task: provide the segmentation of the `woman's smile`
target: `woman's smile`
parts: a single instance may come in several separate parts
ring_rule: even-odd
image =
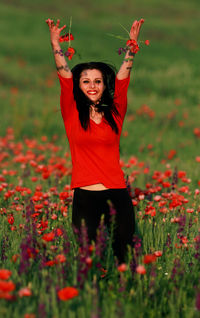
[[[95,90],[89,90],[86,92],[90,95],[94,95],[97,94],[97,91]]]

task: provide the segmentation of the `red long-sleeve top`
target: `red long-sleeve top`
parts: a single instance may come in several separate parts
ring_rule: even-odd
[[[61,87],[60,106],[65,128],[69,143],[71,153],[72,165],[71,189],[99,183],[101,183],[108,188],[126,188],[126,185],[123,172],[120,165],[119,142],[124,118],[127,108],[127,91],[130,79],[130,77],[119,81],[116,76],[115,85],[114,102],[119,114],[118,116],[114,117],[119,130],[118,135],[114,132],[103,116],[101,123],[97,124],[90,118],[90,126],[86,131],[82,128],[73,94],[73,78],[64,78],[58,74]]]

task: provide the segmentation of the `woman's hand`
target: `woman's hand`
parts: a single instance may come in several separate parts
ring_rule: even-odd
[[[72,74],[68,65],[65,59],[65,57],[63,53],[62,52],[59,41],[61,31],[67,26],[65,25],[59,29],[59,26],[60,20],[57,20],[56,26],[53,20],[49,19],[47,19],[46,22],[48,24],[50,33],[51,43],[53,51],[55,61],[57,70],[60,75],[65,78],[71,78],[72,76]]]
[[[135,40],[137,42],[139,35],[141,27],[141,26],[144,22],[144,19],[140,19],[139,21],[135,20],[132,25],[129,35],[131,40]]]
[[[47,19],[46,22],[48,24],[49,28],[51,41],[52,45],[54,45],[59,44],[59,40],[61,31],[65,28],[66,28],[66,25],[62,26],[64,27],[59,28],[60,21],[58,18],[56,25],[55,25],[53,20],[49,19]]]
[[[137,51],[139,48],[137,44],[138,39],[141,27],[141,26],[144,22],[144,19],[140,19],[139,21],[135,20],[133,23],[130,31],[129,34],[130,39],[128,40],[126,44],[128,47],[124,60],[117,74],[117,78],[119,79],[123,79],[127,78],[130,74],[133,65],[133,61],[135,54],[138,52],[131,49],[134,49],[130,46],[132,45],[131,41],[133,41],[135,42],[133,47],[135,47],[136,44],[137,46]]]

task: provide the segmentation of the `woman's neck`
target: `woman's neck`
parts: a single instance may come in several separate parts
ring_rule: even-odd
[[[104,114],[103,112],[99,112],[98,108],[92,105],[90,107],[90,118],[98,124],[100,123]]]

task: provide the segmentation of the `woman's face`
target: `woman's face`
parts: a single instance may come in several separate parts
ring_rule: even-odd
[[[82,72],[80,77],[79,86],[80,88],[83,92],[89,99],[95,103],[97,103],[100,99],[102,95],[105,88],[101,71],[100,71],[96,69],[87,69]]]

